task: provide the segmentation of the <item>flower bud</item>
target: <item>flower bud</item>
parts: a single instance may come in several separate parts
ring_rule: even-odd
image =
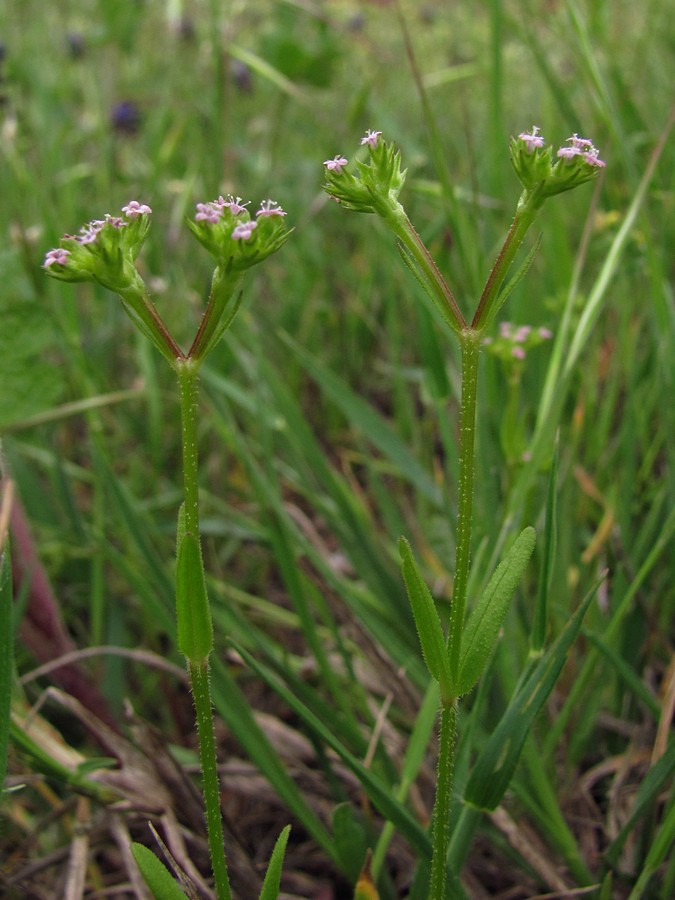
[[[143,290],[143,284],[134,264],[146,238],[150,225],[151,207],[131,200],[122,210],[123,216],[106,215],[103,220],[93,220],[82,227],[78,235],[64,235],[60,242],[60,247],[49,251],[46,255],[43,267],[48,275],[63,281],[73,282],[94,281],[117,293],[125,293],[131,290]]]
[[[514,168],[519,179],[527,191],[536,195],[538,205],[546,198],[574,188],[595,178],[605,165],[591,141],[574,135],[568,139],[568,145],[557,150],[555,157],[552,146],[545,146],[543,137],[538,133],[539,129],[535,126],[530,133],[523,133],[511,141],[511,157]]]
[[[188,226],[197,239],[215,259],[221,269],[234,273],[240,273],[258,263],[279,249],[291,234],[292,229],[288,229],[284,223],[285,211],[273,200],[262,201],[260,208],[252,219],[247,208],[248,202],[244,203],[240,197],[235,198],[230,195],[227,199],[222,197],[210,202],[197,204],[194,220],[188,220]]]
[[[345,170],[348,160],[341,155],[324,162],[326,181],[323,189],[347,208],[357,211],[385,215],[388,209],[398,206],[398,196],[404,184],[406,172],[401,170],[401,161],[400,152],[380,138],[381,132],[368,130],[360,143],[368,148],[370,158],[368,162],[356,161],[357,176]]]

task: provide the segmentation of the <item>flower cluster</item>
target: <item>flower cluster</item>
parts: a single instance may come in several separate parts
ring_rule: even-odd
[[[514,168],[520,180],[527,191],[536,192],[542,202],[545,198],[571,189],[596,177],[605,164],[599,157],[599,152],[588,139],[582,138],[575,134],[567,140],[567,145],[560,148],[554,153],[552,146],[547,147],[538,127],[534,126],[531,132],[520,133],[511,143],[511,157]]]
[[[121,209],[122,216],[105,215],[104,219],[95,219],[84,225],[77,235],[66,234],[61,239],[60,246],[47,252],[43,266],[48,274],[60,280],[73,282],[84,281],[95,281],[116,292],[123,292],[138,284],[139,277],[134,264],[149,230],[149,217],[152,211],[148,205],[133,200]]]
[[[252,219],[247,208],[251,202],[229,195],[209,202],[197,204],[194,221],[188,221],[188,225],[197,239],[217,261],[219,265],[228,266],[234,271],[243,271],[273,253],[285,242],[291,231],[285,227],[283,220],[287,213],[276,202],[270,199],[261,202],[260,207]]]
[[[529,325],[516,326],[509,322],[504,321],[500,323],[498,336],[496,338],[488,337],[484,338],[482,344],[487,347],[489,352],[505,362],[524,359],[528,350],[552,338],[552,332],[544,327],[534,328]]]
[[[347,208],[363,212],[386,215],[388,209],[398,205],[398,197],[405,180],[405,171],[401,170],[400,153],[381,139],[382,132],[369,129],[361,140],[361,146],[367,147],[369,154],[369,162],[356,161],[357,175],[347,172],[348,159],[339,154],[332,159],[324,161],[326,180],[324,188],[332,197]]]

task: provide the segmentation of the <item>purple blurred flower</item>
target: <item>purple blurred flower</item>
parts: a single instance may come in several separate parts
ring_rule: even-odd
[[[140,111],[136,103],[130,100],[125,100],[115,104],[111,112],[110,119],[114,130],[122,134],[133,136],[139,132],[141,121],[141,116]]]

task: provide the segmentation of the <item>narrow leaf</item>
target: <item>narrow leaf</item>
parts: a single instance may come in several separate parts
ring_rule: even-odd
[[[466,624],[462,638],[458,693],[464,694],[471,690],[484,670],[500,631],[511,600],[524,572],[534,548],[536,537],[534,529],[528,526],[518,537],[503,560],[496,569]]]
[[[567,651],[578,633],[585,613],[600,583],[594,586],[556,640],[532,669],[529,675],[515,693],[504,715],[481,752],[468,781],[465,793],[465,803],[484,810],[494,810],[501,801],[514,773],[523,745],[535,719],[549,695],[565,663]]]
[[[259,900],[274,900],[278,897],[284,857],[285,852],[291,828],[288,824],[281,832],[276,842],[268,867],[259,897]]]
[[[420,572],[408,541],[402,537],[399,541],[399,550],[402,562],[402,572],[412,609],[424,659],[430,674],[438,682],[443,700],[450,700],[457,696],[452,680],[446,644],[439,615],[432,596]]]
[[[200,665],[209,657],[213,644],[213,630],[200,547],[197,539],[192,533],[188,532],[183,535],[178,555],[176,580],[177,626],[178,649],[192,664]]]
[[[139,843],[133,842],[131,846],[131,851],[145,881],[156,900],[185,900],[187,895],[183,892],[168,870],[151,850]]]

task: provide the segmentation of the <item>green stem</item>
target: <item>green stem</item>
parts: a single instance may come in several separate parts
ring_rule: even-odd
[[[466,328],[460,335],[462,355],[462,390],[460,414],[460,448],[459,465],[457,545],[454,584],[450,615],[448,643],[448,653],[452,676],[456,682],[459,673],[462,637],[466,606],[470,561],[474,483],[474,452],[478,367],[481,333],[473,328]]]
[[[457,701],[442,704],[440,718],[439,749],[436,794],[432,822],[432,856],[429,900],[445,900],[447,865],[446,861],[450,832],[449,821],[452,796],[455,747],[457,728]]]
[[[209,677],[208,653],[201,659],[188,659],[188,668],[195,705],[209,850],[218,900],[230,900],[231,894],[224,845],[212,704]],[[174,366],[179,380],[183,463],[184,499],[184,533],[193,535],[199,541],[198,468],[197,426],[198,362],[184,358],[175,361]],[[209,601],[204,591],[204,604]],[[210,613],[207,609],[205,614],[210,621]]]
[[[220,791],[217,767],[213,714],[210,687],[208,661],[201,664],[188,663],[188,667],[195,706],[201,764],[203,797],[204,795],[209,850],[218,900],[231,900],[231,894],[224,845],[220,800]]]
[[[482,330],[489,324],[496,309],[496,300],[511,265],[517,253],[543,202],[543,197],[535,191],[525,191],[522,195],[513,221],[503,245],[487,280],[472,322],[472,328]]]
[[[183,358],[175,361],[174,366],[178,376],[180,393],[181,432],[182,440],[185,523],[185,531],[199,537],[198,475],[197,421],[198,375],[198,365],[191,359]]]
[[[378,204],[377,211],[387,222],[424,275],[427,283],[432,288],[436,298],[436,304],[443,317],[458,335],[466,327],[466,323],[457,303],[450,289],[425,245],[407,216],[402,206],[397,202],[393,208],[389,203]]]

